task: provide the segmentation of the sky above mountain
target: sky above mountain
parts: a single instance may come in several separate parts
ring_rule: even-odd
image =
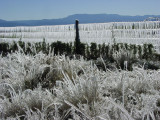
[[[9,20],[31,20],[48,19],[63,18],[73,14],[99,14],[103,13],[112,14],[129,15],[133,16],[138,15],[159,15],[160,13],[160,9],[159,4],[160,6],[160,0],[1,0],[0,3],[0,19]]]

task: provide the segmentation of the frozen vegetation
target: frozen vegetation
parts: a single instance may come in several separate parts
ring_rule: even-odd
[[[29,120],[64,120],[68,119],[79,120],[160,120],[160,70],[144,70],[143,66],[140,67],[134,66],[132,71],[117,69],[111,70],[107,69],[103,70],[99,69],[92,61],[85,61],[82,56],[79,60],[75,58],[71,59],[62,55],[60,56],[54,56],[52,52],[47,55],[40,52],[34,55],[27,54],[26,55],[21,51],[9,54],[5,57],[0,56],[0,119],[9,120],[18,120],[22,119]],[[120,52],[115,53],[114,57],[118,59],[123,54],[121,50],[121,54]],[[105,67],[106,65],[103,59],[100,59]],[[126,69],[127,67],[127,62],[124,62]]]
[[[0,41],[4,51],[0,51],[0,119],[5,120],[86,120],[160,120],[160,65],[159,61],[152,61],[152,46],[146,44],[151,44],[160,51],[160,21],[146,21],[144,22],[130,22],[83,24],[79,25],[80,37],[81,42],[89,44],[91,43],[90,48],[89,52],[82,51],[86,54],[91,54],[94,60],[89,59],[87,60],[82,57],[71,54],[71,57],[67,55],[59,55],[60,49],[51,50],[50,46],[55,48],[60,45],[65,51],[65,49],[72,53],[72,46],[69,42],[73,43],[75,40],[75,31],[74,25],[48,26],[26,27],[0,27]],[[115,45],[119,50],[119,45],[113,43],[123,43],[134,44],[134,46],[128,45],[136,49],[128,51],[121,49],[118,51],[114,51],[114,49],[109,49],[110,45],[107,46],[108,43],[114,46]],[[152,63],[154,70],[147,69],[143,61],[146,56],[145,61]],[[39,47],[36,48],[33,43],[43,41],[45,38],[45,42],[39,43]],[[106,56],[104,60],[101,55],[106,53],[106,49],[110,57]],[[105,62],[109,59],[114,59],[115,63]],[[20,44],[15,43],[14,45],[7,43],[12,43],[18,40]],[[62,43],[67,43],[67,48],[63,48],[64,44]],[[12,51],[10,48],[18,49],[18,51]],[[50,43],[57,41],[62,41],[52,44]],[[19,47],[21,43],[24,48]],[[23,44],[22,40],[23,41],[28,44]],[[140,46],[136,48],[135,44]],[[45,54],[46,47],[48,51]],[[97,45],[99,46],[99,50],[97,49]],[[4,41],[8,44],[3,44]],[[104,43],[102,46],[97,44],[101,44]],[[28,49],[30,52],[26,52]],[[138,61],[136,64],[135,60]]]
[[[88,43],[94,42],[98,44],[100,44],[104,43],[109,44],[107,43],[113,44],[114,42],[118,43],[139,44],[137,45],[144,44],[153,44],[159,53],[160,51],[160,21],[145,21],[143,22],[118,22],[104,23],[84,24],[80,24],[79,26],[80,38],[81,42],[90,44]],[[69,42],[74,42],[75,38],[75,26],[72,24],[68,25],[64,25],[46,26],[22,27],[0,27],[0,42],[10,42],[17,41],[21,40],[27,42],[42,42],[44,38],[48,43],[49,43],[57,41],[61,41],[66,43]]]

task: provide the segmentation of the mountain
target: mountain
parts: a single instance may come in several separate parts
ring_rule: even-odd
[[[148,18],[160,18],[160,15],[152,15],[136,16],[127,16],[115,14],[75,14],[64,18],[56,19],[51,19],[35,20],[26,20],[12,21],[8,21],[0,19],[0,27],[6,27],[23,26],[33,26],[50,25],[61,25],[70,24],[74,24],[76,18],[77,19],[78,19],[80,23],[96,23],[113,22],[130,22],[143,21]]]

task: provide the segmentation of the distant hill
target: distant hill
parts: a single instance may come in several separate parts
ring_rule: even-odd
[[[7,21],[0,19],[0,27],[6,27],[23,26],[34,26],[51,25],[61,25],[70,24],[74,24],[76,18],[77,19],[81,22],[79,23],[96,23],[113,22],[130,22],[143,21],[148,18],[151,17],[156,17],[160,18],[160,15],[152,15],[136,16],[127,16],[115,14],[74,14],[76,15],[71,15],[67,17],[58,19],[51,19],[35,20],[27,20],[11,21]]]

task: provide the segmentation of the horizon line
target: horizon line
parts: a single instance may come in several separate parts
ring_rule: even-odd
[[[36,20],[34,21],[39,20],[46,20],[59,19],[67,18],[67,17],[75,15],[103,15],[101,14],[106,15],[113,15],[126,16],[132,16],[130,17],[134,16],[132,17],[139,16],[160,16],[160,13],[159,15],[157,14],[152,14],[138,15],[128,15],[114,14],[100,13],[94,13],[96,14],[92,13],[78,13],[76,14],[72,14],[64,17],[54,18],[49,18],[35,19],[26,19],[22,20],[24,19],[12,20],[6,20],[2,18],[2,20],[0,17],[0,20],[6,21],[10,21],[8,22],[13,21],[31,21],[29,20],[33,21]]]

